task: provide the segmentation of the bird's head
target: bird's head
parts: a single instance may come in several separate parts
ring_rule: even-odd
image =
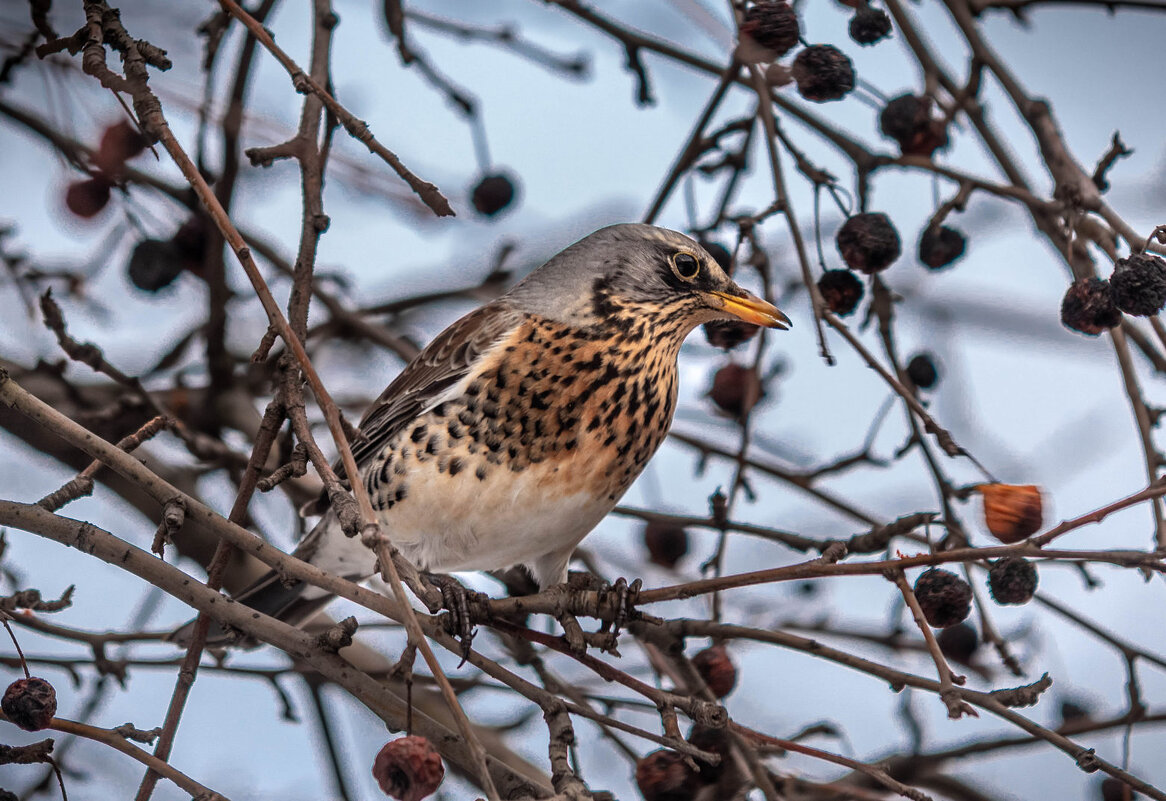
[[[619,224],[600,229],[557,254],[512,289],[508,297],[520,310],[536,313],[579,328],[616,326],[628,332],[680,341],[697,325],[714,320],[736,320],[784,330],[792,323],[778,308],[738,286],[699,243],[682,233],[645,224]]]

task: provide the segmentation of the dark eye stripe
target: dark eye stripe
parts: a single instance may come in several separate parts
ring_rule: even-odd
[[[672,262],[673,268],[677,275],[683,279],[690,280],[694,278],[699,274],[700,268],[700,263],[695,257],[687,253],[681,252],[674,255]]]

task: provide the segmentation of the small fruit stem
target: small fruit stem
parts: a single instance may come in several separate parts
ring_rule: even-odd
[[[14,634],[8,622],[6,613],[0,613],[0,622],[8,632],[13,642],[26,678],[31,678],[24,655]]]

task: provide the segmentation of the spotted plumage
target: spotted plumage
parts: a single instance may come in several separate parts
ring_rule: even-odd
[[[606,227],[566,249],[499,298],[464,317],[440,334],[384,391],[361,420],[362,439],[352,447],[360,475],[385,530],[400,551],[422,569],[437,572],[496,569],[524,564],[541,587],[564,580],[572,550],[622,496],[660,445],[670,425],[677,398],[677,359],[682,341],[697,324],[716,319],[739,319],[780,328],[789,321],[774,307],[738,288],[697,243],[682,234],[651,226],[630,224]],[[328,511],[297,549],[296,556],[351,579],[363,579],[374,571],[374,557],[358,540],[344,537],[332,512]],[[301,619],[326,599],[321,590],[301,585],[288,588],[269,576],[239,599],[267,613]]]

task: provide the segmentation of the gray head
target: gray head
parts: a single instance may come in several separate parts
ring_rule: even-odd
[[[791,322],[771,304],[740,288],[697,241],[676,231],[644,224],[620,224],[603,228],[567,247],[514,287],[507,295],[507,301],[520,311],[535,313],[580,328],[615,325],[629,332],[634,329],[681,340],[698,324],[719,319],[735,319],[784,330]]]

